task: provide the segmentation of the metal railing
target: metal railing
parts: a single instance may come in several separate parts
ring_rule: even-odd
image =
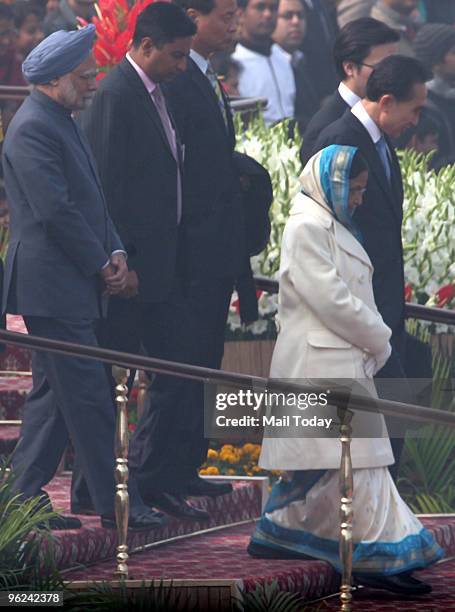
[[[23,86],[12,86],[0,85],[0,100],[23,100],[29,95],[31,91],[31,87]]]
[[[54,340],[12,332],[0,330],[0,342],[37,350],[44,350],[64,355],[79,356],[112,364],[117,367],[112,370],[116,381],[117,425],[116,434],[116,487],[115,508],[118,540],[117,551],[117,575],[126,579],[128,575],[128,546],[127,542],[129,497],[127,485],[128,479],[128,452],[127,389],[125,384],[128,373],[126,369],[117,365],[200,381],[204,383],[221,384],[241,388],[259,385],[264,389],[277,392],[320,393],[326,391],[327,386],[321,387],[271,380],[261,377],[232,373],[116,351]],[[340,558],[342,562],[341,608],[343,612],[350,612],[352,572],[352,518],[353,475],[350,449],[352,432],[351,426],[352,410],[359,409],[363,411],[403,417],[413,420],[441,424],[455,428],[455,414],[426,407],[354,395],[350,390],[334,389],[331,393],[331,404],[337,406],[340,422],[340,439],[342,446],[342,455],[340,467]]]
[[[413,303],[405,303],[405,314],[406,318],[411,318],[431,322],[451,325],[455,325],[455,311],[446,310],[438,308],[426,307],[422,305]],[[265,277],[253,277],[257,288],[258,289],[271,294],[278,294],[279,286],[279,282],[275,280]]]
[[[265,98],[230,97],[229,100],[231,108],[235,112],[243,113],[260,110],[265,108],[267,104],[267,99]],[[0,85],[0,100],[18,100],[16,101],[24,100],[30,93],[33,87],[23,86],[12,86]]]

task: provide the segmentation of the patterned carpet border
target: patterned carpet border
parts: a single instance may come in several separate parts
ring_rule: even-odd
[[[197,536],[177,542],[165,544],[131,557],[129,564],[131,579],[182,579],[198,581],[209,580],[231,580],[246,591],[254,590],[257,585],[277,580],[281,589],[298,593],[307,601],[326,596],[337,591],[339,584],[338,576],[328,563],[316,561],[289,561],[252,559],[245,553],[254,524],[247,524]],[[435,596],[442,608],[405,608],[400,604],[399,608],[367,608],[371,610],[418,610],[429,612],[436,610],[449,610],[449,599],[455,603],[455,579],[453,562],[430,569],[424,575],[429,577],[435,589]],[[455,554],[455,517],[422,520],[433,531],[440,544],[446,547],[447,556]],[[89,568],[68,572],[66,580],[112,580],[115,567],[114,560],[97,564]],[[361,594],[362,599],[372,594],[364,590]],[[418,602],[428,602],[433,601],[427,596]],[[324,601],[322,610],[333,603]],[[385,601],[390,604],[390,598]]]
[[[262,499],[261,481],[240,480],[233,483],[234,490],[231,494],[215,498],[195,498],[190,501],[196,506],[207,509],[212,517],[206,521],[181,521],[171,518],[168,525],[162,529],[131,534],[128,543],[130,550],[158,541],[166,540],[223,525],[227,525],[255,519],[260,516]],[[89,565],[115,556],[117,541],[116,532],[102,528],[98,516],[79,516],[82,523],[82,529],[54,532],[54,555],[58,566],[61,570],[81,565]],[[69,509],[70,485],[70,476],[55,477],[46,489],[50,496],[54,507],[67,513]]]

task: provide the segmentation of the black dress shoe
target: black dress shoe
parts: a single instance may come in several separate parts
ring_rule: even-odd
[[[430,593],[432,590],[432,586],[414,578],[408,573],[404,573],[386,577],[372,576],[364,576],[354,575],[357,584],[370,588],[387,590],[396,594],[413,596],[418,595],[424,595]]]
[[[146,531],[159,528],[165,526],[167,523],[167,519],[161,512],[157,512],[148,508],[140,512],[131,513],[129,517],[128,528],[131,531]],[[115,517],[104,515],[100,517],[102,526],[107,529],[116,529],[116,524]]]
[[[39,525],[40,528],[47,528],[53,530],[63,530],[80,529],[82,525],[81,521],[75,517],[71,516],[66,516],[60,515],[51,518],[45,521],[42,521]]]
[[[189,520],[208,520],[210,517],[209,513],[205,510],[193,506],[186,502],[185,498],[181,495],[162,492],[155,492],[144,497],[144,501],[149,505],[155,507],[169,515],[182,519]]]
[[[307,560],[314,560],[314,558],[304,554],[293,551],[278,550],[250,541],[250,542],[247,548],[247,553],[254,558],[267,559],[296,560],[294,559]]]
[[[185,489],[185,493],[190,496],[206,496],[215,497],[231,493],[233,489],[232,484],[225,482],[217,483],[198,477],[196,477],[187,483]]]

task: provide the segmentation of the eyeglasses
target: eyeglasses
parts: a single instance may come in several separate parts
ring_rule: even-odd
[[[375,69],[376,69],[378,64],[374,65],[362,62],[359,62],[358,65],[368,67],[374,70]]]

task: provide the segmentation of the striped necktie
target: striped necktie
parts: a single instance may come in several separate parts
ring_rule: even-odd
[[[227,113],[224,99],[219,81],[215,72],[212,67],[210,63],[209,63],[207,68],[206,75],[210,82],[212,86],[217,97],[220,110],[222,114],[225,125],[228,126]]]

